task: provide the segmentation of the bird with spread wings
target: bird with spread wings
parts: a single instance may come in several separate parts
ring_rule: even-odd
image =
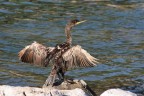
[[[60,79],[58,80],[62,81],[64,80],[64,73],[69,69],[79,67],[92,67],[98,64],[98,59],[92,56],[85,50],[79,45],[72,46],[72,41],[71,30],[74,26],[83,22],[86,20],[80,21],[76,19],[74,20],[72,20],[66,25],[65,30],[66,38],[66,42],[62,43],[63,44],[58,44],[54,47],[47,47],[43,45],[36,42],[32,43],[32,44],[27,46],[18,53],[19,58],[22,62],[29,63],[36,65],[47,67],[51,61],[53,65],[49,76],[48,77],[45,83],[46,86],[51,85],[53,85],[56,81],[56,79]]]

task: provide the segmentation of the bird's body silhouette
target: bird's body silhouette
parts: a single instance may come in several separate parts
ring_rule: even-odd
[[[36,42],[32,43],[32,44],[27,46],[19,52],[18,57],[19,55],[19,58],[22,62],[29,63],[42,66],[47,67],[50,62],[51,61],[53,65],[52,68],[51,72],[47,80],[46,81],[45,85],[53,85],[55,82],[57,77],[60,81],[64,80],[64,74],[68,69],[78,67],[90,67],[94,66],[98,63],[97,59],[92,56],[85,50],[79,45],[72,46],[72,38],[70,30],[71,32],[72,27],[85,21],[72,20],[66,25],[65,30],[66,38],[66,42],[62,43],[63,44],[58,44],[54,47],[47,47],[43,45]]]

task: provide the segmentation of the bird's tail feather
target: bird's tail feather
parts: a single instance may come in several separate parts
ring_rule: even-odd
[[[45,87],[50,85],[54,86],[53,85],[55,82],[57,76],[56,75],[58,74],[54,74],[52,75],[51,73],[45,82],[45,84],[43,86]]]

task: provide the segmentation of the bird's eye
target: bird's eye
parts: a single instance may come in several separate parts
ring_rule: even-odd
[[[74,25],[75,24],[80,21],[76,19],[71,21]]]
[[[76,19],[74,23],[76,23],[80,21]]]

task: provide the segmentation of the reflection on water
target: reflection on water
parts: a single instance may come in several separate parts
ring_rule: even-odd
[[[46,45],[51,46],[55,46],[55,44],[63,42],[65,39],[64,28],[67,21],[72,18],[85,19],[87,20],[87,22],[75,27],[72,32],[73,38],[73,44],[77,44],[81,45],[85,49],[93,55],[101,60],[101,64],[93,68],[79,69],[72,70],[66,73],[67,77],[71,78],[75,78],[82,79],[86,80],[95,91],[99,94],[105,90],[109,88],[132,86],[138,83],[143,83],[144,78],[143,74],[144,62],[144,37],[143,39],[144,34],[143,30],[144,20],[144,5],[143,0],[125,0],[102,1],[100,2],[84,0],[85,1],[77,1],[73,0],[69,1],[65,0],[31,0],[27,1],[23,0],[1,0],[0,3],[0,74],[1,74],[0,78],[1,84],[17,85],[26,86],[42,86],[51,68],[42,68],[23,63],[18,60],[17,53],[25,46],[32,43],[33,41],[37,41]]]

